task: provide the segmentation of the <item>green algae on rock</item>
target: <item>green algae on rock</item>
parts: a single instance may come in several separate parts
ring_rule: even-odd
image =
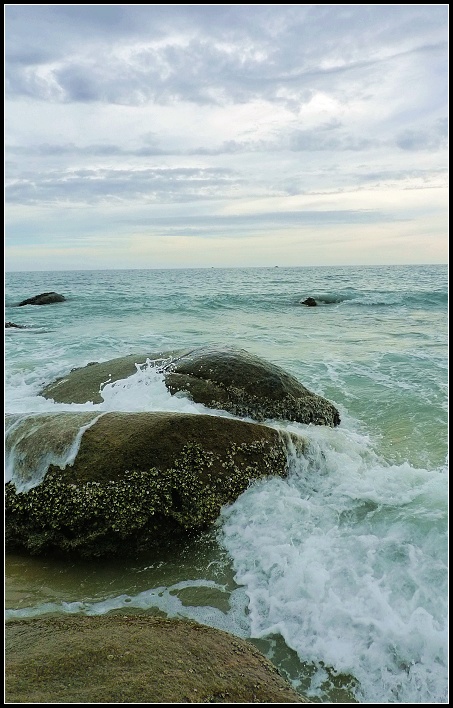
[[[84,432],[74,463],[61,469],[52,464],[41,483],[24,493],[17,493],[15,485],[11,482],[6,485],[5,542],[7,550],[39,554],[51,552],[90,557],[125,555],[205,529],[216,520],[223,505],[231,503],[255,480],[270,475],[286,476],[288,435],[261,424],[215,416],[172,413],[106,413]],[[33,446],[33,435],[40,437],[39,416],[31,417],[30,422],[33,432],[29,437],[29,444]],[[58,437],[62,413],[54,415],[53,434]],[[292,436],[291,440],[303,448],[304,440]],[[80,412],[81,420],[85,421],[86,414]]]
[[[41,394],[56,401],[67,403],[102,402],[101,387],[106,380],[115,381],[128,377],[135,373],[137,364],[143,364],[148,360],[161,371],[170,393],[185,392],[196,402],[211,408],[224,410],[241,417],[249,417],[259,421],[270,419],[283,419],[309,424],[335,426],[340,423],[339,413],[332,403],[305,388],[297,379],[279,367],[243,350],[230,347],[203,347],[192,350],[182,350],[156,354],[137,354],[77,369],[45,388]]]
[[[5,698],[8,703],[274,703],[310,702],[297,693],[270,662],[250,643],[228,633],[187,620],[158,618],[147,615],[122,616],[111,615],[94,617],[80,616],[52,617],[13,621],[6,623],[5,662]]]
[[[157,367],[165,366],[166,357],[155,352],[130,355],[99,363],[91,362],[83,367],[74,369],[65,376],[46,386],[40,394],[44,397],[53,400],[58,403],[84,403],[88,402],[99,403],[103,400],[100,392],[101,386],[108,381],[113,382],[132,376],[137,370],[137,364],[144,364],[148,359]],[[167,355],[171,357],[174,352]]]

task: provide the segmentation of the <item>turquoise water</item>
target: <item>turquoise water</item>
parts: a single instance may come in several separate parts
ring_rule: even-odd
[[[305,695],[323,702],[447,703],[447,480],[448,272],[446,266],[355,267],[43,272],[6,274],[6,319],[27,328],[5,330],[5,412],[19,415],[56,410],[182,410],[198,413],[206,411],[186,399],[170,397],[156,371],[144,368],[128,380],[103,387],[103,404],[80,406],[57,405],[38,396],[43,386],[76,367],[129,354],[217,344],[236,345],[285,368],[309,389],[333,401],[341,413],[341,426],[331,429],[270,421],[266,424],[290,429],[310,439],[310,452],[305,458],[291,457],[289,479],[272,478],[254,485],[223,513],[216,528],[180,553],[181,557],[144,558],[124,563],[74,564],[7,556],[7,618],[62,612],[97,613],[147,611],[192,618],[251,639]],[[59,291],[68,301],[48,306],[14,306],[21,300],[45,291]],[[318,307],[305,307],[299,302],[309,296],[318,300]],[[14,459],[6,473],[15,478]]]

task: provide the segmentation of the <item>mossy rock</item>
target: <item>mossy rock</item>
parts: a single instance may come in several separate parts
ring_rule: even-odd
[[[100,363],[92,362],[83,367],[71,370],[67,375],[58,379],[44,388],[40,394],[44,397],[53,400],[58,403],[84,403],[88,402],[101,403],[103,399],[100,392],[102,385],[108,381],[113,382],[128,378],[137,372],[137,365],[143,365],[148,359],[158,368],[163,368],[172,357],[177,356],[177,352],[170,352],[166,354],[153,352],[151,353],[138,353]]]
[[[62,403],[102,402],[101,385],[108,380],[113,381],[129,377],[136,372],[136,364],[143,364],[148,358],[163,373],[166,385],[171,393],[184,392],[196,402],[211,408],[224,410],[241,417],[249,417],[257,421],[269,419],[283,419],[309,424],[336,426],[341,422],[339,412],[332,403],[305,388],[297,379],[279,367],[241,349],[226,347],[204,347],[193,350],[184,350],[173,352],[131,355],[106,362],[94,364],[74,370],[64,377],[46,387],[42,392],[43,396]]]
[[[174,413],[105,413],[84,432],[74,463],[62,469],[51,464],[41,483],[25,492],[17,493],[15,483],[6,484],[5,541],[7,551],[25,551],[32,554],[56,553],[73,554],[85,557],[125,555],[145,549],[154,543],[162,544],[206,529],[216,520],[223,505],[231,503],[255,480],[270,475],[287,476],[287,435],[264,425],[224,417]],[[41,446],[45,429],[45,451],[61,448],[61,438],[80,416],[80,427],[86,425],[87,412],[36,415],[27,418],[31,433],[24,438],[26,447]],[[291,439],[303,449],[305,441],[292,435]]]
[[[6,624],[5,661],[5,698],[7,703],[299,703],[309,701],[298,695],[272,664],[250,643],[225,632],[185,620],[165,619],[145,615],[125,616],[113,615],[100,617],[72,616],[13,621]]]

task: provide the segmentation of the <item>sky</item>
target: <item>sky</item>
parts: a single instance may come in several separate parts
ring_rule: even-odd
[[[448,263],[448,4],[366,5],[22,5],[5,5],[5,271],[149,268],[305,266]]]

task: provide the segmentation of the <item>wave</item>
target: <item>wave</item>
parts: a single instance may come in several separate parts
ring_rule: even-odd
[[[318,305],[333,305],[348,304],[358,306],[381,306],[385,307],[396,306],[404,306],[416,308],[437,307],[441,307],[448,304],[448,293],[433,291],[424,293],[416,292],[380,291],[355,291],[348,293],[319,293],[314,292],[306,294],[298,300],[298,304],[303,304],[304,300],[310,297],[314,299]]]
[[[8,616],[17,617],[69,611],[89,614],[149,610],[177,614],[240,633],[256,642],[283,671],[291,664],[291,675],[317,701],[330,702],[333,692],[326,687],[329,671],[340,680],[342,670],[358,680],[355,696],[360,702],[446,702],[447,603],[447,485],[444,467],[447,435],[447,266],[439,267],[349,268],[113,272],[8,275],[7,320],[34,327],[7,333],[5,379],[7,412],[18,417],[84,411],[93,418],[107,411],[171,410],[223,415],[197,406],[187,398],[170,395],[155,371],[142,370],[128,380],[104,383],[102,404],[63,405],[39,396],[45,386],[74,368],[139,352],[154,352],[231,341],[287,369],[308,388],[336,403],[343,419],[338,429],[295,428],[310,441],[310,454],[305,461],[290,455],[291,473],[287,480],[273,478],[252,486],[219,520],[217,546],[202,569],[196,559],[184,568],[182,555],[162,569],[153,555],[154,571],[122,565],[84,569],[33,561],[33,573],[18,562],[16,586],[21,594],[10,593]],[[13,308],[22,298],[52,289],[69,297],[65,306]],[[20,457],[26,422],[8,440],[7,451]],[[209,573],[225,555],[228,559],[228,582]],[[77,430],[54,455],[69,461]],[[306,309],[298,301],[307,297],[319,298],[320,308]],[[34,452],[43,465],[49,450],[44,444]],[[25,484],[31,482],[24,456],[21,475]],[[177,587],[176,580],[186,583],[199,578],[199,587]],[[206,583],[212,579],[228,591]]]
[[[135,412],[165,411],[236,418],[224,410],[217,410],[192,401],[189,396],[181,392],[171,395],[166,385],[163,373],[147,359],[143,364],[136,364],[136,372],[130,377],[112,382],[108,380],[101,384],[100,391],[103,401],[98,404],[91,403],[73,404],[56,403],[41,396],[18,397],[16,404],[11,396],[5,427],[5,482],[11,481],[19,492],[25,492],[41,483],[50,465],[55,465],[63,469],[73,463],[78,452],[83,434],[105,413],[114,411]],[[54,413],[59,413],[64,423],[56,435],[52,424]],[[27,410],[31,401],[33,405],[33,412]],[[24,389],[28,388],[24,381]],[[40,436],[36,434],[39,428]],[[80,413],[84,413],[81,420]]]
[[[305,677],[304,693],[318,701],[329,702],[326,684],[331,675],[349,676],[355,700],[367,703],[395,702],[420,703],[447,702],[448,593],[447,470],[414,468],[411,464],[389,465],[376,454],[368,437],[348,428],[336,429],[268,421],[268,425],[301,435],[309,441],[309,448],[302,457],[295,449],[288,450],[289,478],[272,477],[253,483],[235,503],[223,509],[215,532],[234,575],[234,585],[206,575],[196,580],[182,580],[161,584],[121,591],[122,575],[113,588],[106,587],[102,598],[86,598],[81,589],[67,601],[60,597],[32,606],[7,609],[7,620],[59,613],[97,615],[117,611],[160,611],[169,616],[183,616],[265,644],[268,648],[279,636],[297,655],[301,666],[311,666],[311,678]]]
[[[336,673],[353,675],[358,682],[354,697],[360,702],[380,702],[385,694],[389,702],[445,702],[447,693],[448,610],[447,605],[447,482],[445,470],[415,469],[408,464],[388,465],[377,457],[361,435],[337,431],[308,431],[312,449],[302,458],[295,455],[289,480],[273,479],[256,483],[222,513],[221,540],[233,559],[236,583],[243,586],[249,599],[248,611],[251,636],[257,638],[281,635],[288,646],[298,653],[299,661],[317,664],[321,673],[330,665]],[[320,679],[315,675],[307,695],[323,700]]]

